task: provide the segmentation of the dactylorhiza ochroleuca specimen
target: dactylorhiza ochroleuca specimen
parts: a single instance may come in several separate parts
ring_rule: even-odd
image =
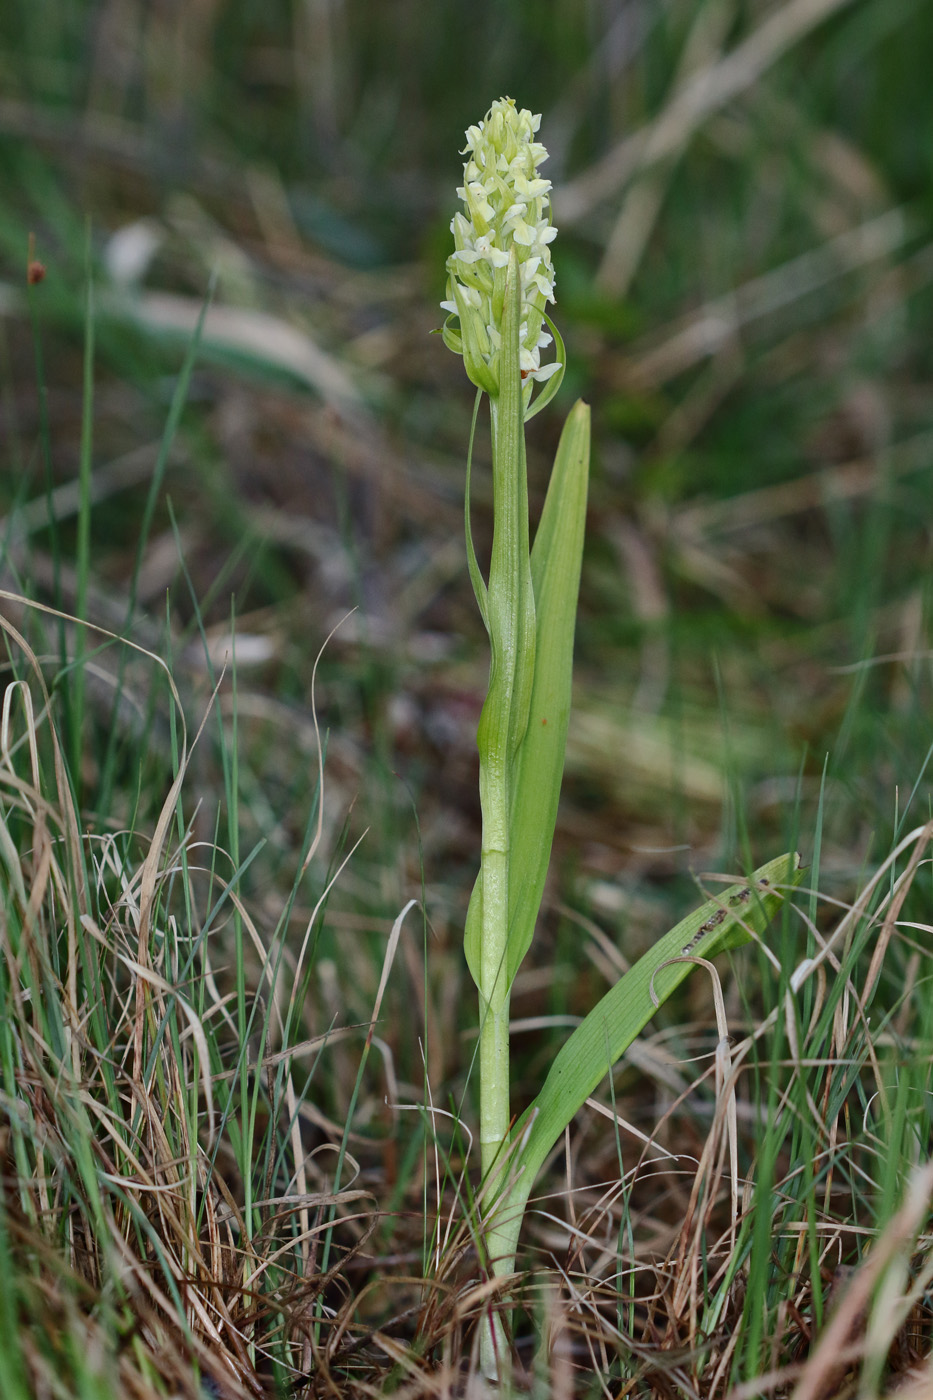
[[[444,342],[463,357],[468,376],[477,387],[474,432],[483,392],[488,396],[492,442],[493,532],[487,580],[480,569],[470,527],[470,459],[465,476],[465,532],[468,569],[492,649],[489,686],[477,733],[483,823],[481,861],[465,921],[464,953],[479,994],[479,1140],[483,1181],[478,1197],[487,1266],[508,1288],[526,1204],[539,1174],[576,1113],[695,962],[751,941],[802,875],[798,856],[784,855],[713,898],[669,931],[607,992],[558,1050],[537,1096],[516,1122],[510,1103],[509,1042],[510,994],[515,975],[531,944],[546,880],[558,806],[572,693],[573,642],[585,528],[590,450],[590,408],[579,400],[567,415],[531,547],[524,440],[525,422],[553,398],[561,382],[566,350],[545,308],[555,299],[550,247],[557,231],[549,221],[550,182],[538,175],[546,150],[535,138],[540,119],[507,98],[495,102],[482,123],[468,130],[461,212],[451,222],[456,247],[449,257]],[[507,1314],[489,1301],[490,1311],[480,1333],[480,1371],[500,1395],[509,1369]],[[540,351],[550,343],[553,331],[556,361],[541,366]],[[535,381],[547,381],[532,402]]]
[[[448,347],[463,355],[467,374],[473,383],[494,397],[499,387],[498,371],[507,269],[512,246],[517,250],[521,281],[520,363],[526,407],[532,391],[532,381],[545,381],[562,367],[558,361],[541,366],[540,352],[553,342],[546,328],[546,307],[554,301],[555,276],[549,246],[558,231],[550,221],[550,181],[537,172],[549,156],[545,147],[534,139],[542,119],[527,109],[518,110],[512,98],[496,100],[484,120],[466,131],[464,182],[457,192],[465,208],[451,219],[456,250],[447,259],[448,286],[442,308],[460,319],[459,332],[446,325],[443,336]]]

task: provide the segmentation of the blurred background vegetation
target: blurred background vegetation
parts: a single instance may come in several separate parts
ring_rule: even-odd
[[[530,426],[531,491],[538,506],[564,412],[580,393],[594,406],[595,449],[567,778],[541,940],[517,989],[516,1014],[579,1009],[604,987],[604,964],[580,954],[580,920],[595,920],[630,957],[695,901],[691,871],[746,868],[797,842],[809,860],[821,811],[823,883],[843,889],[901,826],[929,813],[933,369],[933,4],[924,0],[82,0],[6,0],[0,9],[0,336],[3,586],[125,635],[169,661],[194,731],[225,663],[228,671],[191,773],[195,829],[244,856],[264,842],[242,881],[256,919],[275,923],[312,817],[317,776],[310,671],[327,635],[349,613],[320,659],[315,702],[326,743],[324,866],[368,832],[330,896],[319,944],[342,1019],[368,1019],[387,924],[424,885],[429,926],[430,1077],[441,1085],[465,1070],[463,1046],[448,1033],[470,1001],[459,944],[479,844],[473,737],[486,681],[484,639],[464,567],[461,494],[473,391],[437,335],[463,133],[503,93],[540,113],[555,191],[557,315],[571,357],[561,403]],[[116,647],[101,646],[86,669],[87,709],[74,747],[87,823],[102,830],[152,822],[171,782],[170,708],[156,668]],[[421,1065],[409,1015],[385,1029],[409,1093],[420,1095]],[[6,604],[43,654],[68,656],[73,636]],[[95,502],[84,572],[77,478],[85,462]],[[481,470],[475,493],[476,538],[489,541],[489,492]],[[75,672],[49,666],[66,711]],[[27,287],[30,235],[45,278]],[[190,380],[182,369],[209,294]],[[234,811],[225,767],[237,752]],[[576,975],[541,980],[555,962]]]

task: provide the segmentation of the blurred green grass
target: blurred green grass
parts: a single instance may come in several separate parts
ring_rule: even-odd
[[[559,314],[571,356],[567,397],[581,391],[595,404],[596,465],[578,647],[578,719],[557,859],[585,870],[658,876],[738,858],[733,805],[756,848],[778,840],[800,766],[806,810],[827,753],[830,777],[860,798],[829,805],[842,868],[854,868],[922,760],[929,681],[929,392],[931,124],[923,98],[932,7],[883,3],[741,5],[732,3],[484,5],[222,3],[136,7],[115,3],[6,5],[0,18],[4,385],[5,505],[43,494],[33,334],[45,355],[53,485],[76,476],[86,228],[92,237],[96,328],[95,480],[109,477],[94,513],[91,615],[118,611],[144,492],[146,447],[160,439],[173,378],[212,273],[216,300],[237,323],[205,335],[143,567],[142,611],[161,634],[167,588],[173,654],[191,657],[192,596],[220,637],[234,608],[244,630],[256,619],[255,705],[305,714],[312,656],[343,610],[361,609],[321,662],[326,721],[353,751],[350,772],[399,872],[393,901],[412,873],[389,834],[412,801],[391,773],[403,774],[422,817],[429,880],[452,885],[455,910],[469,876],[476,826],[469,735],[482,687],[480,629],[464,586],[456,524],[468,399],[456,362],[433,340],[461,133],[501,88],[544,113],[558,226]],[[15,562],[39,597],[49,540],[38,527]],[[537,501],[560,415],[534,424],[531,470]],[[30,230],[48,274],[27,300],[23,272]],[[271,729],[256,720],[256,794],[264,788]],[[687,786],[676,756],[694,753],[707,767]],[[321,363],[303,368],[301,337]],[[846,673],[877,654],[900,658]]]
[[[462,130],[501,88],[544,113],[558,226],[559,315],[571,356],[566,397],[582,391],[595,405],[595,471],[578,645],[577,716],[556,860],[585,902],[587,879],[661,879],[782,842],[792,809],[805,832],[828,754],[830,865],[855,870],[924,760],[929,692],[931,169],[925,57],[933,28],[932,6],[858,2],[487,5],[221,3],[136,7],[114,3],[5,5],[0,21],[4,98],[0,108],[4,505],[34,501],[27,545],[10,525],[7,579],[49,598],[52,540],[41,524],[43,412],[54,488],[77,475],[87,229],[92,243],[96,347],[90,616],[115,626],[175,375],[212,275],[223,323],[208,321],[143,558],[137,621],[141,639],[162,638],[195,698],[208,693],[193,622],[199,611],[221,655],[232,612],[239,620],[252,804],[287,845],[302,824],[302,782],[274,772],[281,741],[306,725],[310,666],[325,635],[349,607],[359,608],[321,660],[321,702],[381,878],[385,912],[412,888],[413,809],[420,813],[427,879],[448,891],[444,921],[454,944],[476,843],[470,734],[483,684],[480,629],[464,585],[457,519],[469,398],[457,364],[433,337]],[[539,502],[560,414],[535,421],[531,445],[532,496]],[[48,274],[27,296],[23,274],[30,231]],[[73,548],[75,519],[66,510],[59,529],[65,556]],[[46,390],[36,390],[34,343],[45,358]],[[489,525],[480,481],[479,531]]]

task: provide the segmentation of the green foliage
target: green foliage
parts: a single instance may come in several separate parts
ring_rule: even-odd
[[[756,870],[745,885],[732,885],[671,928],[615,985],[588,1014],[559,1050],[540,1092],[512,1131],[517,1148],[510,1165],[512,1172],[524,1178],[503,1209],[514,1207],[515,1196],[527,1197],[544,1162],[575,1114],[662,1004],[667,1001],[690,971],[694,959],[709,959],[762,936],[785,897],[803,878],[799,856],[783,855]]]
[[[526,728],[511,771],[509,840],[512,864],[509,888],[508,985],[512,982],[531,943],[547,873],[559,798],[570,713],[573,644],[585,515],[589,453],[589,408],[578,402],[564,425],[531,555],[531,572],[535,611],[534,674]],[[472,974],[477,978],[482,915],[482,871],[472,893],[466,924],[465,952]]]

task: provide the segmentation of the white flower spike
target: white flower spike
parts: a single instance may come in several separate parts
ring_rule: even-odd
[[[482,818],[482,858],[464,926],[464,951],[479,1001],[479,1144],[483,1182],[481,1214],[489,1267],[500,1279],[512,1272],[525,1197],[517,1213],[501,1208],[512,1188],[511,1160],[522,1139],[510,1138],[509,1035],[511,986],[532,941],[550,858],[564,758],[571,697],[573,639],[585,524],[590,436],[589,408],[578,401],[566,421],[531,549],[524,424],[556,395],[563,375],[564,345],[546,310],[554,298],[554,271],[551,261],[550,182],[538,173],[548,153],[535,139],[541,119],[505,97],[492,105],[483,122],[468,129],[460,212],[451,221],[455,247],[447,261],[444,342],[462,356],[469,379],[478,387],[465,480],[465,544],[470,577],[490,642],[491,659],[488,689],[477,730]],[[470,463],[481,393],[489,395],[493,525],[487,577],[481,568],[471,538]],[[479,1371],[500,1396],[507,1392],[509,1349],[502,1316],[492,1307],[480,1330]],[[541,366],[541,350],[553,341],[555,345],[554,362]]]
[[[492,396],[498,395],[498,370],[507,268],[512,247],[517,251],[521,277],[522,319],[520,333],[520,367],[529,398],[533,381],[546,381],[562,367],[557,361],[541,366],[540,353],[552,340],[545,327],[544,314],[549,303],[553,303],[555,278],[549,246],[558,232],[550,221],[550,181],[538,175],[538,167],[548,158],[546,148],[534,139],[541,121],[527,109],[518,110],[512,98],[496,100],[482,122],[467,129],[463,186],[457,189],[465,211],[454,215],[451,226],[456,248],[447,261],[447,297],[440,306],[460,321],[459,332],[448,323],[444,329],[445,344],[463,356],[469,379]]]

